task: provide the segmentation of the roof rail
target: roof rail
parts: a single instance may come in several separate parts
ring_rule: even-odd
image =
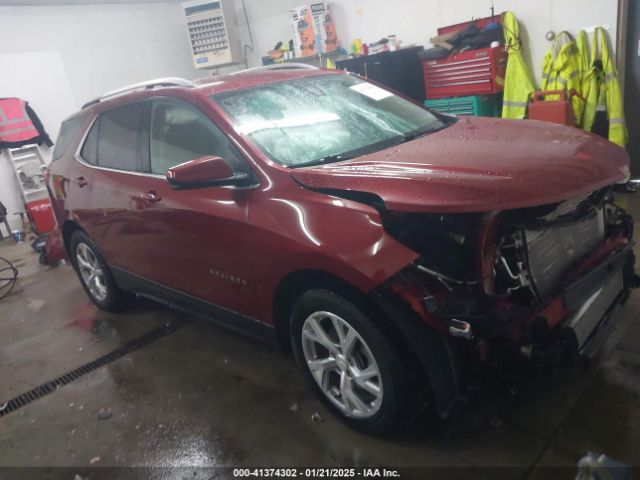
[[[111,91],[105,93],[91,100],[83,105],[82,109],[98,103],[103,100],[136,90],[143,89],[151,89],[157,87],[168,87],[173,86],[194,87],[197,85],[189,80],[177,77],[168,77],[164,78],[160,78],[130,85]]]
[[[307,64],[301,63],[278,63],[255,67],[241,70],[231,73],[230,75],[242,74],[243,73],[257,71],[284,70],[302,69],[315,70],[319,70],[319,68],[315,66]]]

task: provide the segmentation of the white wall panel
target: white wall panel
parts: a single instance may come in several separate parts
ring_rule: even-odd
[[[50,135],[55,141],[61,121],[90,99],[106,91],[151,78],[166,76],[201,77],[204,73],[193,69],[183,13],[179,3],[168,3],[29,6],[0,6],[0,63],[2,70],[0,77],[0,96],[17,96],[25,99],[33,105]],[[0,158],[0,199],[7,205],[12,226],[17,227],[19,223],[12,213],[23,209],[7,158]],[[43,147],[45,158],[50,158],[51,153]]]
[[[18,53],[0,53],[0,63],[3,73],[0,77],[0,96],[14,96],[27,99],[42,121],[52,138],[57,136],[61,116],[70,114],[76,107],[75,101],[60,52],[54,51],[34,51]],[[7,156],[0,154],[0,200],[8,208],[8,219],[13,228],[20,227],[20,219],[13,214],[24,209],[15,177]],[[46,162],[50,160],[51,152],[44,144],[42,149]]]

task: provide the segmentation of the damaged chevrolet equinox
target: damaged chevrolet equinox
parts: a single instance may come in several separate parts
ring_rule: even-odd
[[[613,201],[612,186],[627,179],[629,159],[623,148],[578,129],[541,122],[441,115],[356,75],[295,65],[253,69],[194,82],[171,78],[147,82],[104,94],[64,121],[47,182],[64,245],[87,295],[100,308],[112,312],[126,307],[128,298],[141,296],[196,313],[292,351],[309,386],[328,408],[353,427],[369,432],[386,432],[412,418],[412,412],[428,408],[441,417],[452,415],[477,371],[499,362],[560,366],[594,354],[613,329],[617,311],[637,283],[632,250],[632,218]]]

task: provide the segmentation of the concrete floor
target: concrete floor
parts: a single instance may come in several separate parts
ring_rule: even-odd
[[[354,432],[332,417],[308,392],[291,358],[284,357],[260,344],[197,319],[188,319],[186,326],[15,411],[0,418],[0,466],[30,467],[145,466],[188,467],[215,466],[351,466],[444,467],[433,477],[420,470],[406,470],[403,478],[573,478],[577,460],[590,450],[640,467],[640,294],[637,290],[624,308],[615,333],[587,371],[560,370],[538,376],[530,375],[510,393],[489,390],[481,393],[444,430],[434,433],[419,423],[414,431],[394,439],[378,439]],[[87,299],[71,267],[42,267],[27,244],[14,245],[6,240],[0,243],[0,256],[13,260],[21,275],[12,294],[0,302],[0,403],[99,357],[168,322],[185,320],[185,316],[148,303],[138,305],[131,313],[115,315],[98,311]],[[620,199],[640,219],[640,195]],[[312,422],[312,413],[318,412],[324,421]],[[548,471],[547,467],[568,467]]]

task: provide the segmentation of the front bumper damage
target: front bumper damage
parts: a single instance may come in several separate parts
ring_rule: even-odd
[[[575,281],[566,286],[560,294],[541,310],[527,326],[523,338],[526,342],[521,347],[521,352],[537,364],[556,364],[569,363],[579,356],[593,357],[611,333],[618,319],[616,314],[627,299],[631,289],[637,287],[637,277],[634,272],[634,257],[632,249],[633,244],[630,243],[613,252],[601,263]]]
[[[634,269],[633,244],[626,239],[619,238],[603,245],[583,266],[573,273],[576,278],[565,285],[559,293],[534,309],[515,307],[506,299],[494,299],[488,303],[477,294],[478,284],[465,286],[471,294],[463,294],[457,291],[444,291],[436,278],[426,275],[413,265],[395,275],[374,293],[379,303],[400,326],[427,374],[438,412],[443,417],[448,416],[465,396],[466,387],[480,370],[505,354],[518,357],[537,366],[569,365],[577,362],[581,356],[592,357],[610,335],[618,319],[618,312],[627,299],[632,288],[638,287],[639,281]]]
[[[628,297],[630,290],[640,284],[634,269],[635,260],[632,242],[616,246],[606,244],[595,256],[599,261],[564,286],[559,293],[533,309],[513,305],[506,299],[495,298],[488,301],[474,294],[473,284],[466,292],[450,291],[440,295],[434,293],[436,285],[424,281],[420,282],[408,272],[403,272],[390,282],[387,287],[394,295],[403,299],[430,328],[453,339],[466,340],[480,345],[481,361],[485,361],[489,346],[493,343],[500,342],[537,364],[569,364],[579,355],[592,356],[606,339],[616,320],[615,313]]]

